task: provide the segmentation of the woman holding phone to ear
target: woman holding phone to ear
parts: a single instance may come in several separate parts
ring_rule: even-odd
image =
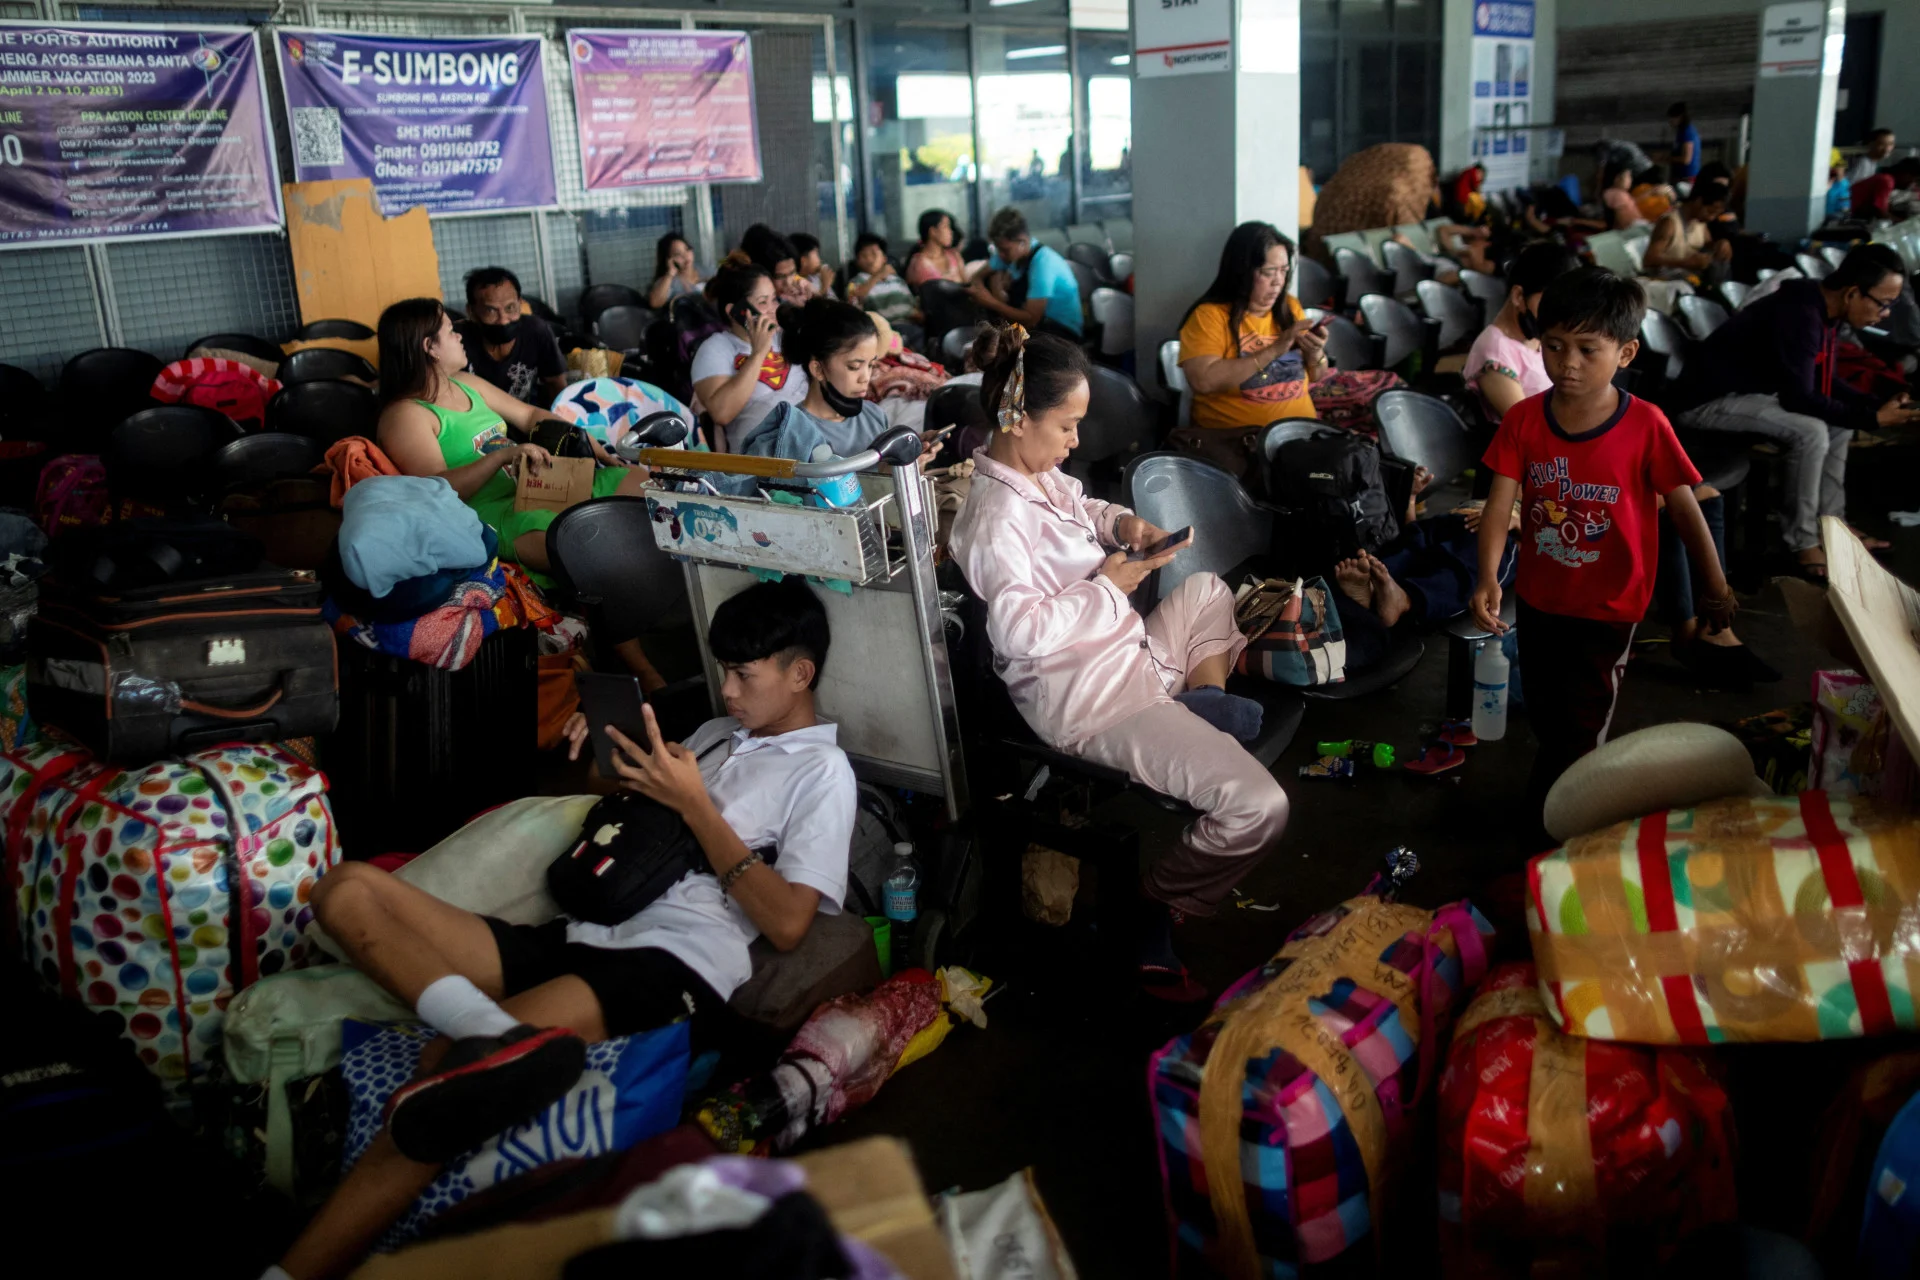
[[[708,295],[730,327],[707,338],[695,352],[690,375],[697,396],[718,429],[715,448],[724,450],[727,439],[740,440],[779,403],[799,404],[806,399],[810,383],[805,370],[792,365],[782,352],[782,335],[775,315],[778,303],[771,277],[764,268],[751,264],[722,266],[708,286]]]
[[[1138,954],[1141,976],[1151,994],[1179,1000],[1203,998],[1174,953],[1171,926],[1185,915],[1209,915],[1277,841],[1287,822],[1288,799],[1269,771],[1240,745],[1259,734],[1261,705],[1226,693],[1224,683],[1245,642],[1234,622],[1232,593],[1217,575],[1191,574],[1143,619],[1128,598],[1156,570],[1173,562],[1181,547],[1133,560],[1128,553],[1154,547],[1169,534],[1117,504],[1092,500],[1059,467],[1078,443],[1077,428],[1088,409],[1090,366],[1078,345],[1011,326],[984,329],[972,346],[970,362],[982,372],[981,402],[995,428],[988,446],[977,451],[971,493],[953,527],[949,547],[974,594],[988,603],[987,633],[997,671],[1027,723],[1050,746],[1108,767],[1202,811],[1177,848],[1145,871]]]
[[[1250,221],[1235,228],[1223,248],[1216,277],[1186,315],[1180,330],[1180,366],[1194,392],[1191,425],[1177,429],[1169,438],[1176,447],[1197,453],[1227,470],[1257,492],[1264,489],[1264,467],[1255,464],[1266,427],[1279,419],[1318,417],[1309,387],[1328,373],[1324,331],[1309,323],[1298,300],[1287,293],[1295,245],[1270,224]]]

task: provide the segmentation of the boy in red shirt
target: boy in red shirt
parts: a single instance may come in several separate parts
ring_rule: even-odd
[[[1586,268],[1560,277],[1546,289],[1538,308],[1544,364],[1554,387],[1509,409],[1483,461],[1495,473],[1486,509],[1506,511],[1517,496],[1523,505],[1516,577],[1521,670],[1528,714],[1540,747],[1528,789],[1532,813],[1539,814],[1549,787],[1576,759],[1604,743],[1635,628],[1646,612],[1656,575],[1661,499],[1703,585],[1698,611],[1716,631],[1731,623],[1736,606],[1691,488],[1701,480],[1661,410],[1614,387],[1612,378],[1635,358],[1646,301],[1639,284],[1600,268]],[[1481,522],[1479,585],[1470,602],[1475,618],[1486,629],[1501,633],[1499,567],[1507,536],[1502,522]]]

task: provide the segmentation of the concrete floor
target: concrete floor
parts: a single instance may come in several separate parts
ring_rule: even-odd
[[[1075,922],[1061,931],[1010,921],[979,946],[973,963],[1007,987],[990,1005],[987,1029],[958,1028],[936,1054],[901,1073],[861,1112],[813,1139],[823,1145],[870,1134],[896,1134],[910,1141],[928,1189],[979,1188],[1030,1165],[1082,1276],[1164,1276],[1167,1248],[1146,1083],[1148,1053],[1195,1022],[1197,1014],[1123,994],[1088,960],[1095,939],[1083,919],[1092,897],[1084,884]],[[1176,942],[1197,978],[1215,992],[1272,955],[1290,929],[1321,908],[1360,891],[1388,849],[1405,843],[1424,864],[1405,897],[1425,907],[1483,892],[1490,879],[1519,870],[1532,853],[1516,819],[1534,747],[1523,712],[1513,715],[1506,740],[1470,749],[1466,766],[1434,779],[1400,773],[1364,777],[1353,783],[1308,782],[1296,777],[1319,739],[1357,737],[1393,742],[1408,757],[1442,716],[1446,660],[1443,638],[1398,687],[1352,703],[1310,703],[1304,724],[1276,771],[1294,800],[1291,826],[1279,847],[1241,886],[1250,900],[1279,910],[1232,909],[1183,927]],[[1820,1110],[1854,1062],[1888,1047],[1882,1042],[1727,1050],[1742,1128],[1743,1218],[1794,1230],[1805,1203],[1804,1173]],[[1617,733],[1678,720],[1726,721],[1807,700],[1812,671],[1839,665],[1805,641],[1787,618],[1778,588],[1770,584],[1744,600],[1737,633],[1786,677],[1742,695],[1704,690],[1656,644],[1634,654],[1617,714]],[[1894,530],[1884,513],[1920,505],[1911,481],[1916,450],[1856,454],[1852,509],[1856,524],[1897,541],[1891,566],[1908,581],[1920,581],[1920,529]],[[1416,1155],[1391,1236],[1410,1264],[1433,1258],[1431,1167]],[[1178,823],[1152,806],[1123,796],[1101,812],[1103,819],[1138,822],[1147,832],[1146,858],[1178,836]],[[1523,959],[1527,944],[1515,915],[1499,950]],[[1643,637],[1665,635],[1650,623]]]

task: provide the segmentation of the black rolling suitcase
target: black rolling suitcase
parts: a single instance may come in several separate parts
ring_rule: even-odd
[[[343,642],[341,646],[341,714],[338,730],[321,745],[321,760],[347,856],[364,858],[387,852],[422,852],[480,812],[535,791],[538,723],[537,632],[528,626],[502,629],[484,641],[474,662],[455,672]]]
[[[327,733],[339,713],[333,632],[321,617],[321,590],[314,574],[262,563],[257,542],[213,521],[134,521],[96,531],[76,531],[57,551],[53,571],[40,582],[39,612],[27,629],[27,698],[32,717],[75,738],[100,758],[136,765],[233,741],[272,742]]]

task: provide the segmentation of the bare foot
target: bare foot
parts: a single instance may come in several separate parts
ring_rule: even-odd
[[[1404,589],[1393,579],[1383,562],[1367,554],[1366,559],[1373,589],[1373,609],[1384,624],[1390,627],[1395,625],[1411,607],[1411,601]]]
[[[1367,562],[1367,555],[1363,552],[1360,558],[1343,560],[1337,563],[1334,570],[1337,586],[1342,593],[1364,608],[1373,608],[1374,585]]]

